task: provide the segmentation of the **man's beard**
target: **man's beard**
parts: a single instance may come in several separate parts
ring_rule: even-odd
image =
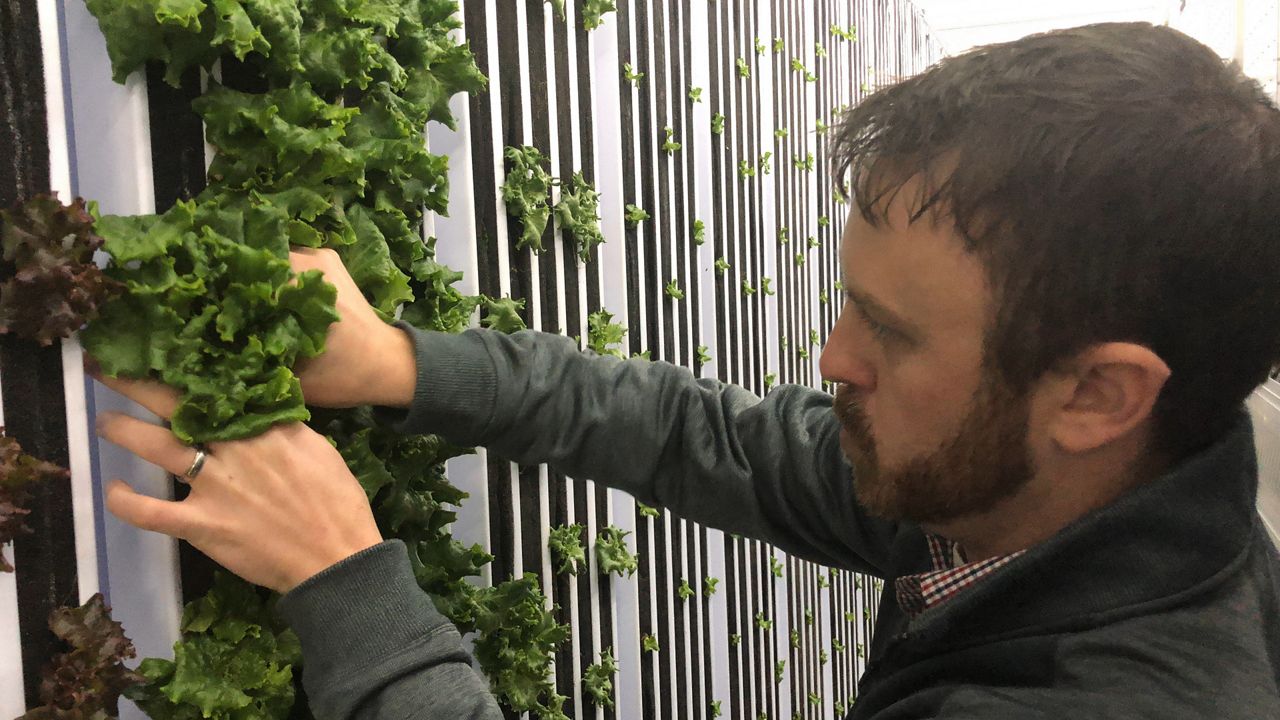
[[[995,382],[984,382],[957,434],[929,454],[909,460],[900,468],[881,467],[869,423],[855,393],[843,384],[837,391],[834,406],[844,430],[840,443],[852,465],[856,496],[870,514],[887,519],[936,524],[988,511],[1023,487],[1035,472],[1027,443],[1028,399],[1000,389]]]

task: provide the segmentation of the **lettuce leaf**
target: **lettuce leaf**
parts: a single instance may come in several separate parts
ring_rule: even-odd
[[[170,423],[175,436],[188,443],[236,439],[259,434],[275,423],[304,420],[310,416],[303,404],[300,385],[290,369],[297,359],[319,354],[329,325],[338,318],[334,310],[335,288],[314,271],[294,276],[285,255],[288,246],[261,248],[235,242],[198,219],[205,215],[193,202],[180,202],[162,216],[104,217],[98,224],[114,263],[106,272],[126,287],[126,293],[106,303],[99,319],[83,331],[83,343],[109,376],[156,377],[184,393]],[[232,218],[224,211],[215,215],[224,229]]]
[[[14,438],[0,436],[0,547],[11,542],[19,535],[32,532],[25,524],[25,518],[30,512],[26,506],[30,501],[30,487],[35,484],[67,479],[70,475],[65,468],[35,458],[24,453],[18,441]],[[13,572],[14,568],[0,553],[0,572]]]
[[[146,681],[143,676],[126,668],[123,661],[137,656],[133,644],[124,634],[121,624],[113,620],[101,594],[97,593],[79,608],[64,607],[54,610],[47,619],[50,630],[61,640],[71,647],[70,651],[55,656],[43,670],[39,691],[42,705],[28,711],[18,720],[104,720],[118,716],[118,700],[121,694]]]
[[[85,201],[79,197],[66,207],[53,195],[40,194],[10,210],[0,210],[0,243],[3,247],[3,262],[10,278],[0,284],[0,333],[11,333],[47,346],[57,339],[67,337],[97,315],[99,307],[120,288],[93,263],[93,254],[104,242],[93,230],[93,219],[87,211]]]
[[[124,693],[155,720],[179,720],[265,718],[285,718],[294,702],[293,667],[302,658],[299,640],[274,615],[274,600],[264,599],[259,590],[229,574],[217,572],[211,592],[184,607],[181,638],[174,646],[174,660],[151,658],[144,660],[138,670],[147,682]]]

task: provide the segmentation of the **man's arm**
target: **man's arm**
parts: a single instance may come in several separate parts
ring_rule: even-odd
[[[570,476],[591,479],[710,526],[768,541],[790,553],[826,564],[884,576],[895,524],[867,516],[855,501],[850,468],[838,445],[838,427],[829,395],[799,386],[779,386],[764,401],[741,387],[693,376],[687,369],[665,363],[604,357],[581,352],[570,338],[533,331],[508,334],[476,329],[457,335],[419,331],[400,324],[413,337],[417,366],[417,381],[412,407],[396,424],[402,432],[437,433],[458,444],[483,445],[502,456],[524,464],[546,463]]]

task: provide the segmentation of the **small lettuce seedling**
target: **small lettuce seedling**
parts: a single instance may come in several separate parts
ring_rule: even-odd
[[[643,79],[647,74],[643,72],[637,72],[630,62],[623,64],[623,78],[634,85],[638,85],[639,81]]]
[[[684,291],[679,287],[678,279],[674,278],[668,282],[664,288],[664,293],[668,296],[677,301],[684,299],[685,295]]]
[[[709,353],[707,345],[698,345],[696,351],[696,359],[699,365],[705,365],[710,363],[712,359]]]
[[[711,130],[713,134],[723,136],[726,116],[719,112],[717,112],[712,115],[711,122]]]
[[[705,223],[699,219],[695,219],[692,224],[692,239],[695,245],[700,246],[705,243]]]
[[[630,552],[626,544],[625,539],[630,533],[614,526],[610,525],[600,531],[596,539],[595,550],[600,571],[604,574],[615,574],[621,577],[634,575],[638,568],[638,557]]]
[[[673,155],[674,153],[682,148],[682,144],[674,140],[674,130],[670,127],[666,127],[664,130],[665,138],[661,148],[669,155]]]
[[[650,218],[649,213],[635,204],[627,204],[625,210],[625,219],[628,225],[635,228],[640,223]]]
[[[521,221],[522,233],[517,243],[516,248],[531,248],[535,253],[543,251],[542,239],[550,214],[549,200],[551,189],[557,182],[546,169],[547,159],[536,147],[531,146],[505,147],[504,157],[509,167],[501,192],[508,212]]]
[[[689,584],[687,580],[682,579],[680,585],[677,590],[677,594],[682,601],[687,601],[689,597],[693,596],[695,592]]]
[[[589,31],[599,27],[603,21],[603,17],[606,13],[616,11],[614,0],[584,0],[582,7],[583,26]]]
[[[577,574],[586,561],[585,553],[582,542],[582,533],[585,528],[582,524],[572,524],[552,527],[548,535],[548,546],[554,559],[558,561],[556,572],[562,573]]]
[[[608,311],[601,309],[588,315],[587,348],[600,355],[609,355],[620,358],[626,357],[620,348],[627,329],[623,324],[611,322],[614,316]]]
[[[578,256],[584,264],[590,262],[593,249],[605,240],[600,228],[599,203],[599,194],[591,184],[587,182],[581,172],[575,172],[562,191],[560,198],[553,208],[558,222],[563,231],[571,236],[578,246]]]
[[[584,671],[583,686],[585,691],[596,707],[614,708],[613,689],[613,679],[619,669],[610,649],[606,649],[599,654],[599,662],[588,666]]]

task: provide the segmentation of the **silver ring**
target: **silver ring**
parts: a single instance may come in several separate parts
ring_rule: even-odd
[[[196,454],[192,463],[186,472],[182,476],[187,482],[195,480],[203,468],[207,459],[208,454],[204,448],[195,446]]]

